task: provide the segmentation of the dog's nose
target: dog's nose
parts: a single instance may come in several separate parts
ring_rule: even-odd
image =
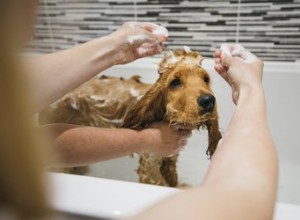
[[[199,106],[202,107],[205,112],[211,112],[213,110],[215,103],[215,97],[212,95],[204,95],[200,97],[197,100]]]

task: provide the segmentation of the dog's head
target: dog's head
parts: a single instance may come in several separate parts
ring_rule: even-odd
[[[134,105],[125,118],[124,127],[141,128],[145,127],[150,123],[154,121],[166,120],[175,128],[179,130],[193,130],[202,127],[207,127],[209,134],[209,146],[207,152],[210,156],[213,154],[218,142],[221,137],[218,126],[218,117],[216,103],[214,95],[210,85],[210,77],[206,70],[201,65],[203,58],[199,53],[191,51],[185,47],[185,50],[177,50],[166,55],[159,65],[158,71],[160,75],[158,80],[144,96],[141,100]]]

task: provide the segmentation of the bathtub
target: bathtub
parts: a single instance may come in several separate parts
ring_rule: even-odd
[[[87,219],[91,220],[102,219],[128,219],[160,201],[168,197],[181,192],[181,190],[174,188],[157,186],[124,181],[120,181],[84,176],[52,173],[48,175],[48,179],[51,183],[52,188],[50,196],[50,203],[59,216],[57,219],[71,219],[76,220]],[[300,206],[277,202],[273,220],[300,220]]]
[[[278,195],[278,201],[288,203],[300,205],[300,137],[300,98],[297,96],[300,95],[300,63],[293,63],[265,62],[264,79],[263,81],[266,94],[269,125],[278,150],[280,165],[280,171]],[[194,185],[199,184],[203,178],[209,164],[209,161],[205,153],[207,146],[207,133],[204,131],[198,132],[194,132],[185,150],[181,152],[178,164],[179,182]],[[137,182],[138,178],[136,171],[138,164],[138,158],[136,155],[134,158],[126,157],[92,165],[90,173],[88,175],[92,176],[133,182]],[[212,83],[218,105],[220,120],[220,127],[224,132],[234,111],[234,106],[231,99],[231,92],[228,86],[217,74],[213,68],[213,60],[209,59],[203,61],[203,65],[210,74],[212,78]],[[145,58],[126,65],[113,67],[103,72],[104,75],[129,77],[136,74],[141,75],[144,82],[154,83],[158,77],[157,70],[158,58]]]
[[[89,177],[84,177],[60,174],[53,174],[54,184],[57,190],[53,203],[57,210],[89,215],[93,214],[98,217],[128,217],[164,197],[176,192],[176,189],[138,184],[138,177],[136,171],[138,164],[138,156],[133,157],[126,157],[96,164],[90,166]],[[278,150],[280,165],[280,172],[277,203],[277,210],[275,220],[300,219],[300,140],[298,134],[300,137],[300,116],[300,100],[297,96],[300,92],[300,63],[275,63],[265,62],[264,84],[267,100],[267,104],[269,125]],[[194,185],[199,184],[203,178],[209,164],[205,151],[207,147],[207,134],[204,130],[200,132],[194,132],[185,150],[181,152],[178,164],[179,182]],[[226,83],[213,71],[213,60],[208,59],[202,63],[211,75],[213,88],[217,100],[220,118],[220,127],[224,132],[236,107],[232,103],[230,90]],[[102,74],[113,76],[129,77],[136,74],[141,75],[144,82],[154,83],[158,77],[157,66],[160,60],[155,58],[145,58],[130,64],[121,66],[116,66],[103,72]],[[138,203],[131,201],[133,197],[140,198]],[[119,194],[113,197],[117,191]]]

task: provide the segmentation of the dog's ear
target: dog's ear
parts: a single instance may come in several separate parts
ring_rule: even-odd
[[[129,109],[127,114],[125,117],[122,127],[131,128],[141,128],[145,127],[151,123],[152,122],[156,121],[160,121],[164,119],[166,109],[165,108],[165,89],[161,84],[159,79],[141,99]]]
[[[206,122],[206,126],[208,130],[208,145],[209,143],[206,153],[209,157],[210,158],[212,157],[217,147],[219,141],[222,137],[222,136],[219,130],[218,118],[217,118],[210,120]]]

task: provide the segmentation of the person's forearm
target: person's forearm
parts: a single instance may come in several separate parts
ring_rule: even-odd
[[[241,91],[236,111],[227,130],[212,159],[212,162],[202,187],[210,187],[216,184],[216,190],[224,188],[224,193],[229,190],[231,186],[236,186],[236,193],[242,195],[237,199],[228,197],[228,206],[232,202],[238,204],[237,201],[241,202],[238,207],[251,213],[251,209],[256,214],[256,218],[249,217],[243,219],[271,219],[276,199],[277,184],[278,168],[278,164],[276,150],[268,128],[267,121],[265,99],[263,89],[258,87],[249,90]],[[238,214],[237,217],[232,219],[239,219]],[[225,189],[230,185],[229,189]]]
[[[144,137],[145,131],[139,131],[128,129],[110,129],[90,127],[80,127],[75,125],[61,124],[51,124],[43,127],[48,131],[51,130],[53,142],[53,145],[59,156],[59,161],[54,162],[54,165],[63,166],[79,166],[107,160],[129,155],[141,151],[142,147],[144,149],[147,142]]]
[[[57,100],[68,92],[90,79],[97,74],[115,64],[125,64],[140,58],[161,53],[163,46],[163,42],[167,40],[168,35],[167,30],[162,34],[155,34],[155,30],[160,27],[153,23],[133,22],[126,22],[116,31],[107,36],[97,39],[70,49],[47,55],[36,57],[25,58],[24,62],[27,67],[29,78],[32,85],[32,92],[36,97],[36,105],[35,110],[38,111]]]
[[[24,58],[25,65],[29,67],[28,70],[29,79],[32,84],[32,93],[36,96],[37,102],[36,110],[38,111],[57,100],[58,99],[81,84],[90,79],[100,72],[110,67],[118,62],[117,60],[118,52],[113,39],[109,36],[94,40],[76,47],[47,55],[35,56]]]
[[[231,178],[243,179],[246,183],[246,181],[255,179],[266,180],[272,183],[276,183],[275,178],[277,178],[277,161],[275,148],[268,128],[267,121],[264,92],[262,88],[258,87],[241,91],[239,100],[236,111],[227,130],[224,135],[212,160],[211,166],[206,181],[208,182],[222,178]],[[262,178],[258,178],[259,175]]]

